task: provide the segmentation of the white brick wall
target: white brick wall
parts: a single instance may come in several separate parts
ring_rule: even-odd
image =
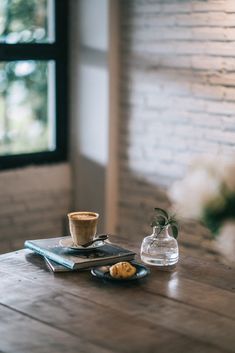
[[[63,235],[65,229],[66,215],[71,206],[71,178],[69,164],[62,164],[47,166],[29,167],[15,170],[5,171],[0,173],[0,253],[18,249],[23,247],[24,240],[29,239]]]
[[[119,142],[120,147],[119,158],[120,173],[119,184],[119,215],[120,223],[117,231],[132,236],[141,238],[150,230],[148,226],[150,213],[153,206],[168,207],[168,202],[162,191],[178,178],[182,177],[191,158],[198,153],[214,153],[219,151],[228,154],[235,152],[235,0],[230,0],[122,0],[121,5],[121,38],[120,42],[121,54],[121,103],[121,115],[119,129]],[[201,234],[203,230],[184,226],[189,235],[182,236],[181,241],[190,243],[192,247],[201,242],[193,240],[192,235]]]

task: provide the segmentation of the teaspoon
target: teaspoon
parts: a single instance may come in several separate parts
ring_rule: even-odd
[[[102,234],[98,236],[92,240],[82,245],[82,247],[87,247],[91,245],[97,241],[104,240],[108,239],[108,235],[106,234]]]

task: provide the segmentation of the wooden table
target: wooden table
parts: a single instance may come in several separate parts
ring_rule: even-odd
[[[170,272],[159,271],[152,267],[150,277],[138,282],[125,284],[106,282],[93,277],[89,271],[55,274],[48,271],[42,258],[26,250],[22,250],[0,256],[0,352],[35,353],[68,353],[72,352],[103,353],[117,352],[150,353],[161,352],[180,353],[208,353],[235,352],[235,271],[231,268],[181,254],[180,261],[176,269]],[[140,244],[129,243],[123,240],[118,243],[138,252]]]

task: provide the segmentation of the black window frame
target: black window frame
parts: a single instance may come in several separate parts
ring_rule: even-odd
[[[68,130],[68,48],[68,17],[69,13],[68,2],[67,0],[55,0],[55,41],[52,43],[24,43],[10,44],[0,43],[0,61],[31,60],[53,60],[55,64],[55,111],[56,129],[55,133],[56,139],[56,147],[54,151],[45,151],[39,152],[0,156],[0,170],[16,168],[36,164],[44,164],[57,162],[61,162],[67,160],[68,148],[68,140],[67,136]]]

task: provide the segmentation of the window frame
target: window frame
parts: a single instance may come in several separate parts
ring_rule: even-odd
[[[0,170],[16,168],[34,164],[43,164],[63,161],[67,160],[68,148],[68,140],[67,136],[68,130],[68,48],[68,13],[69,9],[67,0],[55,0],[55,41],[52,43],[24,43],[10,44],[0,43],[0,61],[31,60],[53,60],[55,63],[55,123],[56,127],[55,129],[56,147],[54,151],[46,151],[12,155],[0,156]]]

